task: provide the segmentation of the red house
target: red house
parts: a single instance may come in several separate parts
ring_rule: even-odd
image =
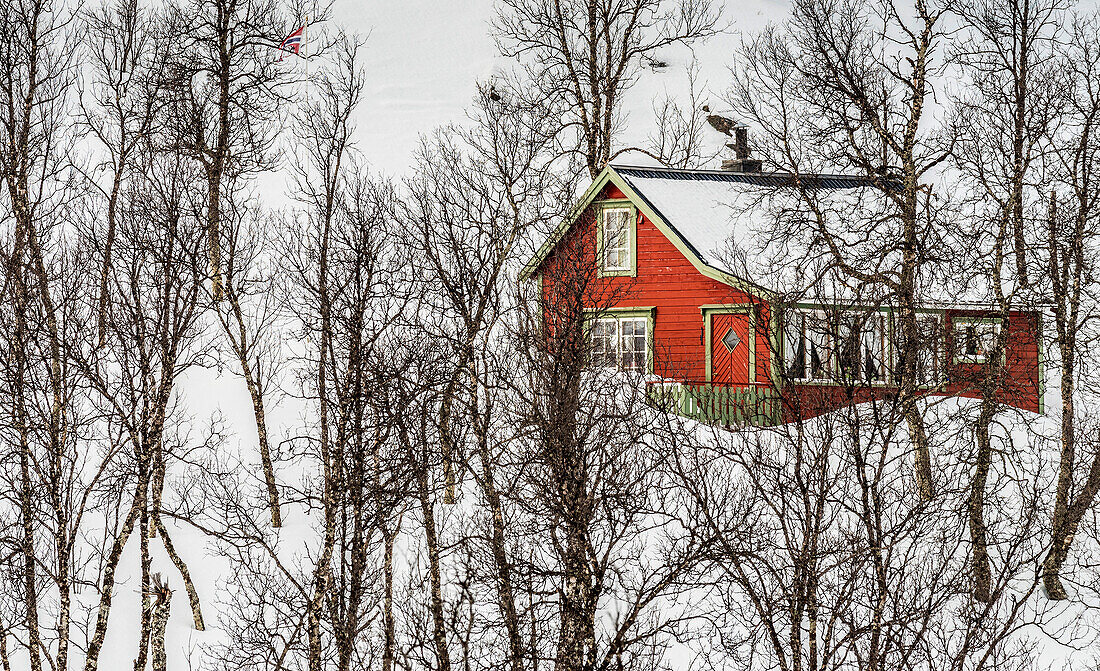
[[[566,248],[579,251],[597,274],[593,281],[603,304],[595,305],[589,331],[595,360],[648,373],[650,398],[680,414],[722,424],[772,425],[823,414],[850,403],[889,397],[897,388],[894,374],[896,315],[893,306],[864,304],[857,301],[793,299],[748,274],[751,245],[737,239],[759,230],[765,196],[791,183],[786,174],[719,170],[684,170],[613,165],[606,167],[589,187],[576,208],[524,268],[523,278],[537,278],[545,301],[554,290]],[[1004,404],[1032,412],[1043,412],[1039,313],[1013,310],[1005,320],[987,306],[945,303],[921,308],[919,320],[923,340],[918,372],[924,394],[978,397],[976,382],[981,378],[1001,328],[1008,331],[997,397]],[[801,183],[859,203],[860,194],[873,192],[864,178],[832,175],[801,176]]]

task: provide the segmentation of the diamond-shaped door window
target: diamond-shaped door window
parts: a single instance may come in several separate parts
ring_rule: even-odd
[[[729,328],[721,340],[721,341],[731,354],[740,343],[740,339],[739,338],[732,328]]]

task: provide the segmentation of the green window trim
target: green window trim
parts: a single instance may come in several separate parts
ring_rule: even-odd
[[[586,311],[586,337],[591,337],[591,329],[595,322],[601,319],[621,319],[646,318],[646,366],[642,372],[652,374],[654,370],[655,354],[655,320],[656,306],[646,306],[644,307],[620,307]]]
[[[598,273],[600,277],[637,277],[637,230],[638,214],[637,209],[629,199],[610,199],[596,203],[597,216],[596,221],[596,256]],[[627,232],[628,236],[628,254],[629,258],[628,267],[623,269],[605,269],[603,249],[604,214],[605,210],[625,210],[629,212],[628,217],[629,224]]]

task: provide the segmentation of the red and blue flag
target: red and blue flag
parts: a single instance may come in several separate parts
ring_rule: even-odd
[[[291,52],[299,56],[305,37],[306,26],[304,25],[294,31],[281,42],[278,48],[283,52]],[[279,60],[283,59],[284,54],[280,56]]]

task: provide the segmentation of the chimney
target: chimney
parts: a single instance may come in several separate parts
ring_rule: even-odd
[[[744,126],[738,126],[734,131],[735,143],[734,148],[737,160],[743,160],[749,158],[748,132],[748,128]]]
[[[721,169],[732,172],[749,173],[762,171],[762,160],[750,158],[750,153],[748,137],[748,128],[744,126],[739,126],[734,129],[734,143],[726,146],[734,150],[736,158],[732,160],[723,160]]]

